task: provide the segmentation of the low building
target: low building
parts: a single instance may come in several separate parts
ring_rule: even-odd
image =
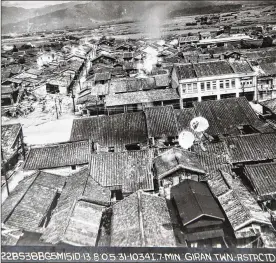
[[[24,178],[16,187],[7,198],[2,205],[2,223],[8,228],[15,228],[26,231],[37,233],[42,233],[45,227],[48,223],[50,219],[52,211],[59,196],[59,194],[62,190],[65,183],[66,177],[61,176],[38,171],[36,171],[31,175]]]
[[[102,213],[105,207],[110,205],[110,191],[98,185],[89,175],[89,171],[86,167],[77,172],[72,174],[66,179],[66,183],[61,193],[49,223],[46,227],[40,239],[43,243],[60,244],[64,243],[77,246],[96,246],[101,223]]]
[[[216,100],[227,98],[245,96],[250,101],[257,99],[257,92],[256,94],[257,84],[256,73],[247,61],[235,61],[231,62],[227,61],[210,61],[208,62],[182,64],[176,64],[173,69],[172,74],[172,87],[178,89],[180,97],[180,107],[190,107],[193,101]]]
[[[274,131],[267,123],[259,119],[257,115],[245,97],[240,97],[238,98],[233,98],[225,99],[217,101],[209,101],[195,102],[193,103],[195,111],[197,116],[201,116],[207,119],[209,124],[209,128],[206,131],[209,135],[214,136],[220,136],[235,135],[244,134],[265,133]]]
[[[257,195],[258,200],[262,202],[265,202],[267,206],[269,206],[271,210],[275,210],[276,212],[276,183],[275,176],[276,166],[276,162],[271,162],[269,163],[258,164],[252,165],[246,165],[244,169],[244,173],[247,178],[250,182],[252,187],[256,193]]]
[[[241,181],[239,177],[235,176],[231,170],[225,171],[225,169],[220,169],[215,172],[212,172],[208,183],[214,196],[217,198],[231,226],[234,235],[232,240],[230,231],[226,242],[234,243],[236,247],[274,247],[276,243],[276,238],[272,226],[269,213],[262,210],[255,199]]]
[[[73,141],[75,142],[70,142],[55,144],[51,144],[43,147],[38,146],[30,148],[23,168],[25,170],[37,170],[37,169],[60,174],[67,174],[74,170],[78,170],[84,166],[88,165],[90,152],[89,141]]]
[[[176,242],[170,216],[165,199],[163,198],[144,193],[143,191],[138,191],[114,205],[112,209],[111,226],[111,246],[128,247],[176,247]]]
[[[151,169],[153,154],[152,150],[142,150],[138,151],[133,151],[110,153],[104,153],[92,154],[90,158],[90,176],[100,185],[109,189],[112,194],[112,198],[114,201],[123,199],[126,196],[140,189],[151,192],[154,191],[153,179],[153,175]]]
[[[255,66],[256,70],[258,73],[257,86],[258,84],[258,100],[262,101],[264,100],[276,98],[276,60],[274,56],[270,56],[272,57],[268,57],[261,59],[260,58],[257,62],[257,66]]]
[[[170,195],[170,188],[178,184],[187,179],[198,181],[204,180],[205,171],[195,153],[184,150],[180,148],[174,148],[163,150],[165,151],[153,159],[153,168],[155,175],[158,180],[160,193],[164,196],[165,194],[169,199]]]
[[[269,161],[273,161],[276,157],[276,133],[268,133],[266,134],[262,134],[244,135],[225,138],[225,142],[228,149],[229,157],[231,163],[236,165],[240,165],[265,162]]]
[[[147,145],[148,138],[147,133],[146,122],[146,118],[143,112],[137,112],[133,113],[118,114],[114,115],[94,117],[77,119],[74,119],[72,127],[70,140],[73,141],[83,140],[87,140],[91,139],[95,146],[98,144],[99,148],[108,152],[109,151],[120,152],[129,149],[138,149],[143,148],[143,144]]]
[[[142,91],[132,92],[117,94],[110,94],[106,96],[105,103],[106,108],[110,113],[115,112],[120,113],[118,112],[123,112],[140,111],[147,107],[167,105],[174,105],[175,108],[179,108],[179,96],[176,89],[167,89],[163,90],[154,90]]]
[[[2,175],[7,171],[11,169],[15,166],[19,159],[19,156],[22,154],[25,159],[25,152],[24,145],[23,132],[22,127],[20,123],[16,123],[18,124],[2,125],[1,128],[1,157],[2,163],[1,167]]]
[[[214,247],[220,247],[225,246],[224,237],[223,224],[225,220],[223,213],[208,187],[208,185],[202,182],[198,182],[191,180],[185,180],[177,185],[172,187],[171,192],[171,198],[173,206],[177,211],[180,223],[189,247],[205,246]]]
[[[184,45],[193,44],[197,44],[200,40],[200,39],[199,35],[193,35],[191,36],[180,37],[178,40],[178,42],[180,47]]]

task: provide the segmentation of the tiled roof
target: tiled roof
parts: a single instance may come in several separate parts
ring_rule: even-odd
[[[105,72],[101,73],[95,73],[95,81],[101,81],[110,80],[111,78],[111,74],[108,72]]]
[[[71,140],[86,140],[90,138],[96,143],[98,143],[102,146],[108,146],[113,147],[117,150],[121,150],[125,149],[126,144],[138,143],[147,142],[147,134],[146,121],[145,116],[143,112],[136,112],[134,113],[128,113],[105,116],[86,118],[78,119],[74,119],[71,134]]]
[[[269,221],[270,216],[268,212],[264,212],[259,205],[255,199],[252,195],[244,185],[240,178],[236,176],[227,166],[219,170],[212,174],[208,183],[213,193],[218,199],[233,229],[235,234],[236,238],[242,238],[247,237],[256,236],[251,224],[271,225],[270,220]]]
[[[82,201],[78,201],[74,207],[65,232],[61,242],[77,246],[95,246],[97,241],[98,235],[99,230],[101,222],[102,214],[104,207],[88,202]]]
[[[106,205],[106,206],[110,205],[111,199],[111,191],[108,189],[100,185],[90,176],[89,176],[82,196],[81,199],[84,200],[97,204],[102,205]]]
[[[140,79],[136,78],[124,78],[120,79],[112,79],[109,85],[109,93],[112,94],[122,93],[140,91],[145,90],[149,90],[155,88],[156,84],[155,83],[155,79],[153,78]]]
[[[253,109],[245,97],[241,97],[239,98],[232,98],[214,101],[210,101],[194,102],[194,107],[197,115],[203,117],[207,119],[209,123],[209,127],[206,132],[212,135],[225,134],[234,134],[232,135],[240,134],[240,131],[238,130],[238,126],[245,125],[251,125],[254,127],[257,122],[257,127],[261,121],[260,121],[257,116]]]
[[[261,200],[269,200],[273,199],[273,196],[276,196],[276,164],[274,161],[273,163],[259,164],[255,165],[251,165],[245,166],[245,170],[244,172],[247,177],[251,183],[254,189]]]
[[[175,66],[176,72],[177,75],[179,80],[184,79],[192,79],[197,77],[196,73],[192,64],[179,64]]]
[[[199,41],[199,35],[193,35],[195,36],[190,36],[180,37],[179,39],[179,43],[183,43],[194,42]]]
[[[170,82],[169,77],[167,74],[162,74],[154,76],[155,81],[156,85],[156,87],[168,87]]]
[[[179,184],[171,188],[171,195],[174,200],[181,219],[184,226],[191,223],[201,217],[204,216],[223,221],[225,220],[223,214],[215,200],[211,192],[206,184],[201,182],[197,182],[192,180],[184,180]]]
[[[12,213],[14,209],[22,199],[30,187],[32,185],[38,174],[38,172],[36,172],[31,175],[24,178],[15,188],[3,203],[1,209],[1,222],[4,223]]]
[[[270,134],[259,134],[239,136],[226,138],[226,142],[230,156],[230,161],[233,163],[237,163],[255,161],[261,161],[271,159],[271,160],[276,158],[276,133],[272,133]]]
[[[71,142],[52,145],[36,148],[31,148],[28,155],[24,165],[24,169],[29,170],[41,169],[61,167],[75,165],[79,165],[88,163],[89,157],[89,148],[88,141],[77,141],[75,142]]]
[[[142,91],[132,92],[120,94],[110,94],[106,96],[105,101],[107,107],[126,105],[137,104],[154,102],[155,101],[179,100],[179,96],[176,90],[177,89],[166,89],[164,90],[156,90]]]
[[[110,153],[92,154],[90,162],[90,174],[94,180],[102,186],[111,188],[118,187],[122,189],[123,193],[132,193],[140,189],[149,190],[153,190],[153,176],[151,170],[151,166],[152,162],[153,154],[151,150],[142,150],[140,151],[132,151],[117,153]]]
[[[123,58],[133,58],[133,52],[124,52],[123,54]]]
[[[234,231],[236,231],[253,223],[268,224],[270,224],[269,220],[263,216],[261,214],[262,210],[259,208],[258,212],[250,210],[249,209],[244,203],[240,200],[235,191],[231,190],[218,197],[218,199]]]
[[[113,206],[113,212],[111,224],[111,246],[134,247],[172,247],[176,246],[176,242],[172,226],[170,215],[166,204],[166,200],[163,198],[148,194],[138,191]]]
[[[228,62],[224,61],[211,61],[209,62],[201,62],[193,65],[197,77],[205,77],[222,75],[229,74],[233,74],[234,72]]]
[[[195,152],[196,152],[201,163],[205,170],[209,172],[219,169],[222,166],[229,164],[229,158],[226,146],[225,146],[224,142],[220,142],[216,143],[212,143],[206,144],[204,146],[206,150],[204,151],[202,150],[200,146],[196,145],[194,146]]]
[[[55,244],[59,243],[62,239],[67,227],[73,210],[76,202],[82,195],[84,191],[87,181],[89,174],[88,169],[84,168],[68,177],[66,181],[66,185],[64,187],[58,200],[57,206],[53,212],[53,214],[49,223],[40,239],[45,242]]]
[[[147,124],[148,134],[149,137],[159,138],[165,136],[174,137],[178,136],[178,128],[176,118],[174,114],[174,110],[172,106],[161,106],[159,107],[145,108],[144,112],[145,112]]]
[[[247,61],[243,60],[239,61],[237,61],[229,62],[233,69],[235,73],[251,73],[255,71],[251,68],[251,67]]]
[[[13,212],[6,222],[7,225],[27,230],[37,229],[46,215],[55,197],[57,192],[55,189],[43,186],[36,183],[32,185],[18,205],[15,208]]]
[[[17,139],[22,128],[20,123],[15,123],[17,124],[1,125],[1,146],[3,151],[4,159],[9,159],[11,155],[12,155],[14,151],[15,150],[11,149],[15,147],[15,143]]]
[[[186,108],[182,109],[176,109],[174,110],[176,118],[178,123],[179,131],[180,132],[184,130],[190,130],[190,123],[192,119],[196,117],[195,109],[193,108]]]
[[[188,151],[183,150],[179,148],[171,148],[160,155],[154,159],[154,165],[158,178],[161,179],[169,175],[175,171],[179,169],[183,169],[191,171],[198,173],[204,174],[205,172],[203,168],[198,159],[196,154]]]
[[[276,98],[273,99],[260,102],[260,104],[264,107],[268,109],[273,113],[276,114]]]

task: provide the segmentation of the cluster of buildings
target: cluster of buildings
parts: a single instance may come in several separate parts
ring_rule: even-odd
[[[1,71],[2,78],[1,83],[1,98],[2,115],[17,115],[21,107],[21,103],[24,98],[44,86],[45,92],[54,94],[57,93],[65,95],[71,94],[73,87],[79,83],[80,76],[85,75],[90,65],[90,58],[93,57],[94,51],[94,44],[85,43],[82,45],[70,45],[47,50],[43,47],[37,48],[33,46],[29,47],[22,46],[20,49],[26,49],[19,51],[13,51],[18,50],[15,46],[12,50],[1,52]]]
[[[275,99],[270,102],[274,109],[267,103],[262,115],[258,116],[254,111],[245,97],[196,102],[190,108],[176,109],[169,105],[146,108],[143,111],[74,119],[69,142],[33,146],[28,150],[22,169],[30,173],[16,187],[2,204],[3,242],[7,244],[30,244],[30,236],[33,242],[41,244],[61,244],[103,246],[167,246],[200,247],[276,247],[275,218],[275,206],[276,186],[274,182],[276,152]],[[190,121],[197,116],[204,116],[209,122],[209,126],[201,139],[196,139],[192,147],[186,150],[179,146],[178,135],[183,130],[191,130]],[[9,136],[17,134],[13,128],[3,126],[2,129],[11,130]],[[8,150],[5,150],[6,162],[8,162]],[[5,148],[13,149],[14,143]]]
[[[67,142],[24,147],[23,132],[20,124],[2,125],[2,166],[5,172],[13,167],[23,155],[22,171],[30,173],[11,192],[2,204],[2,244],[13,245],[27,244],[88,246],[173,247],[276,247],[276,186],[275,182],[276,148],[275,50],[268,48],[253,50],[237,49],[230,40],[223,46],[209,42],[203,47],[192,42],[179,45],[180,41],[123,41],[103,37],[86,52],[79,55],[81,47],[74,51],[72,64],[56,67],[74,73],[70,80],[80,76],[72,68],[85,71],[85,80],[80,84],[76,105],[80,116],[73,119],[70,138]],[[45,83],[47,92],[69,93],[70,83],[64,85],[62,79],[72,75],[66,74]],[[190,121],[199,116],[204,117],[209,123],[209,128],[199,135],[191,128]],[[196,136],[190,149],[184,149],[180,146],[179,135],[182,131],[192,132]],[[257,114],[251,105],[252,101],[259,102],[262,111]]]

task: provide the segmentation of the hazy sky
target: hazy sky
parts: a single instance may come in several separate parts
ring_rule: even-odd
[[[52,5],[64,3],[69,2],[71,1],[4,1],[2,0],[2,5],[8,6],[12,6],[21,7],[29,9],[30,8],[37,8],[42,7],[48,5]]]

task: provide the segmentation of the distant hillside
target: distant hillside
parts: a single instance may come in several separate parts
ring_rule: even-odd
[[[227,4],[225,5],[219,5],[221,6],[216,5],[212,6],[208,6],[208,8],[196,7],[190,8],[186,8],[179,10],[175,10],[170,13],[170,17],[173,17],[187,15],[199,15],[204,14],[221,13],[234,12],[238,11],[242,8],[242,4]]]
[[[28,9],[2,6],[2,34],[15,33],[21,33],[29,31],[36,31],[60,29],[67,27],[74,28],[92,26],[99,22],[107,22],[122,19],[131,19],[151,22],[148,20],[153,14],[162,20],[169,16],[169,17],[189,15],[237,11],[243,6],[241,5],[250,2],[248,1],[242,2],[242,4],[232,1],[208,1],[203,1],[89,1],[73,1],[66,3],[43,7],[44,8]],[[255,5],[258,3],[265,3],[265,1],[254,1]]]

